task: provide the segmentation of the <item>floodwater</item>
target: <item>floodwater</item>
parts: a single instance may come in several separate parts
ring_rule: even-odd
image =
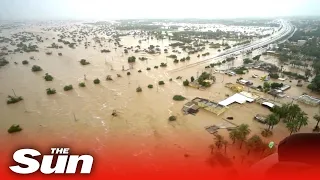
[[[140,45],[142,50],[150,45],[159,45],[162,51],[162,55],[150,55],[143,52],[136,53],[129,51],[128,55],[123,53],[123,48],[114,49],[113,43],[104,42],[101,48],[97,43],[96,48],[92,45],[85,49],[83,43],[74,49],[65,46],[61,49],[51,49],[45,48],[53,42],[57,43],[57,32],[47,32],[32,29],[33,32],[50,39],[38,44],[40,52],[32,53],[18,53],[7,56],[10,64],[0,69],[0,115],[0,146],[11,149],[28,144],[73,144],[83,146],[93,152],[110,152],[113,156],[146,157],[150,163],[155,152],[165,149],[172,149],[172,153],[182,155],[171,157],[177,160],[184,159],[183,154],[188,153],[195,157],[210,153],[208,147],[213,141],[213,136],[204,130],[205,126],[223,123],[225,118],[230,116],[234,117],[233,123],[238,124],[244,123],[249,124],[252,132],[259,134],[264,126],[253,121],[254,114],[269,114],[269,110],[257,104],[232,104],[224,114],[218,116],[202,110],[196,115],[183,115],[181,109],[185,102],[178,102],[171,100],[174,95],[179,94],[191,99],[195,97],[203,97],[218,102],[226,98],[226,94],[231,95],[235,93],[224,87],[225,83],[230,82],[235,83],[239,76],[231,77],[216,72],[216,83],[204,91],[182,86],[182,81],[198,74],[205,70],[203,65],[172,73],[167,71],[192,63],[203,60],[205,57],[196,58],[197,54],[190,56],[192,60],[175,64],[172,59],[165,57],[173,51],[169,46],[170,42],[166,40],[153,40],[138,42],[139,38],[134,38],[130,36],[121,37],[121,44],[127,47]],[[311,118],[318,112],[317,107],[312,107],[300,104],[303,110],[308,113],[310,124],[302,129],[303,132],[310,132],[316,122]],[[268,139],[277,142],[289,134],[284,124],[279,123],[274,130],[274,136]],[[289,83],[293,87],[286,92],[290,97],[296,97],[307,91],[306,86],[299,88],[295,87],[297,81]],[[7,95],[13,95],[12,88],[17,95],[21,96],[25,99],[17,104],[6,105]],[[259,80],[250,77],[254,74],[261,76],[267,73],[255,70],[250,70],[249,74],[243,75],[242,78],[252,80],[256,85],[264,83]],[[13,124],[19,124],[24,129],[20,133],[8,134],[7,129]],[[221,68],[241,65],[245,56],[239,55],[237,59]],[[130,56],[137,56],[133,69],[129,69],[127,59]],[[35,73],[31,71],[32,64],[42,66],[43,71]],[[46,72],[50,74],[55,78],[52,82],[47,82],[42,78]],[[57,89],[57,94],[48,96],[46,92],[47,87]],[[73,84],[74,90],[63,92],[63,86]],[[217,50],[207,48],[203,53],[209,51],[211,56],[218,54]],[[177,115],[177,122],[171,122],[167,120],[170,115]],[[33,55],[36,60],[29,60],[29,65],[22,65],[22,60],[29,59]],[[92,64],[84,66],[79,64],[80,59],[85,59]],[[86,82],[86,88],[78,88],[78,82]],[[99,78],[102,82],[98,85],[93,84],[94,78]],[[183,52],[177,55],[178,59],[189,56]],[[101,53],[100,49],[110,49],[111,53]],[[161,62],[168,63],[168,67],[164,68],[159,66]],[[111,75],[114,81],[106,81],[106,75]],[[111,116],[113,109],[119,113],[117,117]],[[164,80],[165,85],[157,86],[159,80]],[[291,99],[277,99],[277,101],[291,102]],[[142,87],[142,93],[135,92],[138,86]],[[148,61],[140,61],[138,57],[147,57]],[[154,89],[148,89],[147,84],[154,84]],[[170,49],[168,54],[163,53],[164,48]],[[175,80],[179,76],[183,76],[182,80]],[[49,50],[53,55],[45,55]],[[122,66],[128,70],[122,72]],[[64,56],[57,56],[60,51]],[[123,77],[116,77],[119,73]],[[203,161],[195,158],[194,161]],[[271,98],[266,94],[261,95]],[[17,66],[12,62],[18,62]],[[131,75],[127,76],[129,70]],[[227,135],[225,131],[220,132]],[[158,69],[153,68],[157,65]],[[148,66],[151,70],[147,71]],[[138,73],[141,68],[142,72]],[[52,37],[56,37],[53,41]],[[173,81],[169,81],[171,77]]]

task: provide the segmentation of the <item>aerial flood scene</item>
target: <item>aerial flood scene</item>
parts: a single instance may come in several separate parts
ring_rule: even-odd
[[[175,161],[177,168],[186,168],[199,163],[208,169],[221,167],[230,170],[239,165],[247,167],[277,151],[277,146],[285,137],[298,133],[319,133],[320,74],[320,50],[319,46],[320,32],[320,21],[316,18],[293,17],[257,18],[133,18],[116,18],[110,17],[105,20],[56,20],[1,21],[0,30],[0,137],[1,153],[9,154],[18,147],[39,146],[45,150],[54,145],[66,146],[107,157],[105,164],[116,173],[123,167],[118,158],[134,162],[137,169],[153,167],[157,171],[165,170],[165,158]]]

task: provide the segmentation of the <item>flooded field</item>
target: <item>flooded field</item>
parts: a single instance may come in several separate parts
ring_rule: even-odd
[[[169,71],[207,58],[196,54],[190,55],[190,59],[184,62],[174,63],[172,58],[165,57],[171,54],[172,50],[169,44],[174,42],[167,39],[161,40],[151,39],[137,43],[145,38],[129,36],[121,36],[121,44],[126,47],[141,45],[141,49],[146,49],[151,45],[158,45],[162,53],[153,55],[142,52],[135,53],[132,49],[126,54],[123,48],[116,47],[112,42],[103,41],[101,47],[92,40],[95,36],[87,36],[87,40],[92,44],[85,49],[83,41],[74,49],[65,46],[61,49],[46,48],[54,42],[57,43],[57,32],[34,28],[23,30],[32,32],[48,39],[39,44],[39,52],[9,54],[6,58],[10,63],[0,69],[0,115],[0,146],[11,149],[28,144],[71,144],[89,147],[92,152],[104,152],[109,156],[145,157],[145,162],[152,162],[152,157],[163,149],[172,149],[172,159],[180,160],[184,158],[182,154],[190,154],[194,157],[210,154],[209,145],[213,143],[213,136],[204,129],[205,126],[224,123],[227,117],[234,117],[233,123],[237,124],[248,123],[253,134],[259,134],[265,126],[253,121],[253,117],[257,114],[269,115],[270,111],[266,108],[255,103],[235,104],[231,105],[227,111],[220,116],[201,110],[195,115],[184,115],[181,109],[187,101],[181,102],[173,101],[172,97],[177,94],[185,96],[189,100],[199,96],[218,102],[224,100],[227,96],[235,93],[224,86],[226,82],[236,83],[239,75],[231,77],[219,72],[215,72],[216,83],[206,90],[200,90],[182,85],[183,80],[195,77],[205,70],[205,64],[175,72]],[[305,86],[296,88],[297,80],[286,80],[285,84],[293,86],[285,93],[291,98],[275,99],[281,102],[291,102],[293,97],[297,97],[306,92],[315,96]],[[318,108],[299,104],[309,117],[309,125],[302,128],[301,132],[311,132],[316,123],[312,117],[318,112]],[[274,128],[274,135],[266,141],[279,141],[289,133],[284,124],[280,123]],[[260,77],[268,73],[256,70],[250,70],[247,74],[240,76],[258,85],[264,83],[258,78],[251,78],[254,73]],[[216,68],[217,71],[241,65],[246,55],[239,55],[236,60]],[[21,102],[9,105],[5,103],[8,95],[15,94],[24,98]],[[24,129],[19,134],[8,134],[7,130],[12,124],[18,124]],[[47,88],[55,88],[58,93],[49,96],[45,93]],[[47,72],[55,78],[52,82],[45,81],[43,77]],[[205,52],[210,52],[210,56],[218,55],[217,49],[206,48]],[[44,71],[36,72],[31,72],[32,65],[39,65]],[[136,56],[136,61],[131,67],[127,59],[131,56]],[[64,91],[63,86],[73,84],[73,91]],[[179,59],[189,56],[186,52],[176,53]],[[82,59],[86,59],[91,64],[83,66],[78,62]],[[274,58],[262,56],[263,61],[275,62]],[[168,117],[172,115],[177,116],[177,121],[169,122]],[[3,31],[2,36],[13,34],[15,32]],[[101,84],[92,83],[95,78],[100,78]],[[101,53],[101,49],[110,49],[110,53]],[[79,82],[85,82],[86,87],[78,87]],[[107,74],[112,76],[112,81],[106,81]],[[272,99],[272,96],[262,93],[261,96]],[[29,60],[29,65],[23,65],[22,60]],[[119,114],[115,117],[111,115],[115,109]],[[138,57],[146,57],[148,60],[140,61]],[[228,136],[227,131],[221,130],[221,134]],[[167,67],[160,67],[160,63],[167,63]],[[165,85],[158,85],[158,81],[164,81]],[[195,157],[192,161],[205,161]],[[149,84],[153,84],[153,89],[146,88]],[[140,85],[142,92],[135,92]],[[168,49],[169,54],[164,53],[163,49]],[[229,41],[230,46],[236,42]],[[211,40],[216,43],[223,41]],[[8,50],[13,48],[8,44]],[[34,60],[28,59],[34,55]],[[47,56],[46,52],[53,52]],[[182,80],[176,78],[182,76]],[[57,55],[62,52],[62,56]]]

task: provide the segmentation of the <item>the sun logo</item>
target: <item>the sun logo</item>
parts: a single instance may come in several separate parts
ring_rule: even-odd
[[[13,154],[13,158],[15,162],[25,165],[25,167],[18,165],[8,167],[14,172],[20,174],[30,174],[35,172],[40,169],[43,174],[50,174],[54,173],[59,174],[72,174],[76,173],[77,166],[79,161],[83,161],[80,173],[89,174],[91,170],[93,163],[93,157],[90,155],[69,155],[69,148],[51,148],[51,155],[43,155],[41,165],[37,160],[32,158],[33,157],[39,156],[42,154],[38,151],[33,149],[22,149],[18,150]],[[51,167],[53,159],[55,154],[58,156],[56,164],[54,168]],[[30,157],[26,157],[27,154]]]

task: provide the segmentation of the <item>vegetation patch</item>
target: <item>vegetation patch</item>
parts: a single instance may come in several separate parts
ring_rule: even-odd
[[[142,92],[142,88],[141,87],[137,87],[136,90],[136,92]]]
[[[81,59],[80,62],[81,65],[87,65],[91,63],[85,60],[86,59]]]
[[[154,87],[152,86],[154,85],[150,84],[149,83],[148,88],[152,89]]]
[[[170,121],[176,121],[177,119],[177,117],[175,116],[171,116],[167,119]]]
[[[42,70],[42,68],[40,66],[34,65],[33,64],[32,71],[33,72],[43,71]]]
[[[180,95],[174,95],[173,98],[173,100],[178,101],[184,101],[186,98],[184,96]]]
[[[64,87],[64,91],[68,91],[73,89],[73,86],[72,85],[68,85]]]
[[[85,87],[86,86],[84,82],[80,82],[82,83],[79,83],[79,87]]]
[[[95,83],[93,84],[100,84],[100,80],[97,78],[96,79],[95,78],[93,82]]]
[[[56,90],[54,89],[49,88],[47,89],[46,90],[47,95],[49,95],[56,94]]]
[[[8,133],[14,133],[22,131],[22,127],[21,129],[20,125],[13,125],[8,129]]]
[[[158,84],[160,85],[164,85],[165,84],[164,81],[159,81]]]
[[[48,81],[52,81],[54,79],[53,76],[52,76],[47,73],[46,73],[44,77],[45,80]]]
[[[20,96],[16,97],[12,96],[9,95],[8,97],[7,104],[13,104],[23,100],[24,99]]]

